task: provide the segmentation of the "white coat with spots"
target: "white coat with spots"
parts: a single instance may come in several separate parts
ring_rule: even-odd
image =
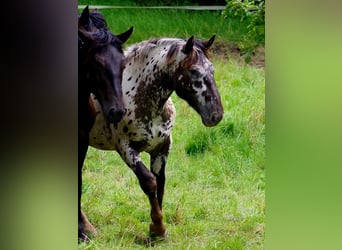
[[[104,150],[115,150],[138,177],[141,188],[149,196],[152,222],[150,226],[150,233],[161,237],[167,233],[162,220],[162,215],[161,211],[165,179],[165,168],[171,144],[171,130],[175,121],[176,111],[170,97],[173,92],[186,101],[198,112],[202,119],[203,124],[207,126],[214,126],[219,123],[223,115],[223,110],[220,97],[215,84],[213,67],[207,56],[207,51],[213,42],[214,36],[206,41],[200,41],[193,38],[186,40],[170,38],[154,39],[136,44],[128,48],[125,52],[126,59],[122,82],[125,111],[124,117],[116,126],[107,124],[100,105],[95,96],[91,98],[90,103],[97,115],[95,123],[90,133],[89,144],[96,148]],[[141,159],[139,154],[144,151],[149,153],[151,157],[151,172],[146,168]]]

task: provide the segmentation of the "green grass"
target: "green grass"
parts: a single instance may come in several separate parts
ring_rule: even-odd
[[[237,45],[242,40],[247,30],[247,24],[240,21],[223,19],[220,11],[195,11],[187,10],[165,9],[100,9],[101,13],[105,16],[109,27],[114,34],[117,34],[127,30],[131,25],[135,28],[133,33],[127,42],[128,45],[134,43],[154,37],[177,37],[188,38],[192,35],[200,39],[208,39],[215,33],[217,36],[216,40],[229,42]],[[82,12],[81,8],[78,12]]]
[[[78,249],[142,249],[152,246],[157,249],[263,249],[264,237],[265,193],[265,108],[264,96],[265,88],[264,69],[257,68],[231,60],[227,61],[220,56],[212,55],[217,85],[222,98],[225,114],[220,124],[215,127],[207,128],[202,125],[200,117],[182,100],[174,94],[172,97],[177,110],[177,118],[173,133],[173,145],[166,168],[166,183],[163,207],[164,219],[169,235],[166,240],[152,243],[148,241],[148,228],[150,221],[150,206],[147,198],[141,190],[137,179],[131,170],[125,165],[116,152],[101,151],[90,148],[85,162],[83,176],[84,181],[82,202],[83,208],[98,231],[98,236],[89,243],[80,245]],[[229,25],[222,27],[217,21],[215,13],[192,14],[184,11],[177,12],[179,16],[169,21],[162,13],[151,11],[141,11],[151,19],[142,21],[142,17],[131,10],[121,13],[119,17],[117,11],[109,10],[103,11],[110,25],[118,27],[118,31],[124,30],[133,22],[136,27],[131,42],[147,39],[154,36],[169,36],[186,37],[189,33],[199,37],[207,38],[215,31],[222,31],[220,37],[221,41],[230,41],[231,37],[239,37],[226,30]],[[143,159],[149,164],[148,156],[144,154]]]

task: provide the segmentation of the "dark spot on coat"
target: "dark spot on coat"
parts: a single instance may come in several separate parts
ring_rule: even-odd
[[[130,81],[132,78],[132,76],[128,78],[127,81]]]
[[[128,127],[126,126],[123,127],[123,132],[126,133],[128,132]]]
[[[128,123],[129,125],[132,124],[133,121],[131,120],[130,119]]]
[[[202,86],[202,82],[200,81],[196,81],[195,80],[194,85],[196,88],[201,88]]]
[[[141,140],[143,141],[130,141],[129,143],[130,147],[137,151],[143,151],[143,150],[146,146],[150,146],[148,142],[147,144],[147,141]]]

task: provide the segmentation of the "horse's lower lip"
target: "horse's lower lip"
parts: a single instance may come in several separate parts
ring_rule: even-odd
[[[208,118],[206,119],[202,117],[202,123],[207,127],[211,127],[215,126],[222,120],[222,116],[218,117],[218,118],[213,120],[213,119]]]
[[[218,122],[216,123],[211,123],[213,122],[208,123],[204,122],[202,123],[207,127],[212,127],[218,124]]]

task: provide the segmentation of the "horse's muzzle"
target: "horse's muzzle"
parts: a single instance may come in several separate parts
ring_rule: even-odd
[[[223,112],[214,112],[210,114],[210,115],[206,117],[202,117],[202,121],[205,126],[210,127],[217,125],[222,119],[223,117]]]

